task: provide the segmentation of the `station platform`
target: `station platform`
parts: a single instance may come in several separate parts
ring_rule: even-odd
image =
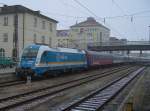
[[[121,109],[123,109],[123,107],[126,109],[128,109],[124,111],[150,111],[150,87],[149,89],[150,85],[150,67],[148,67],[144,74],[141,77],[137,82],[136,84],[131,91],[124,102],[126,104],[122,104],[124,105],[120,107],[122,107]],[[121,111],[122,111],[122,110],[118,110]]]

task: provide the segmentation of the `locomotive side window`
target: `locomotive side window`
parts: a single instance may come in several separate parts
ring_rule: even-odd
[[[41,63],[46,63],[47,59],[48,53],[46,50],[45,53],[44,51],[41,57]]]

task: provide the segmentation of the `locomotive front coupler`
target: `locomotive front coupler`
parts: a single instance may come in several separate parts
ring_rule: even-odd
[[[31,83],[33,72],[31,69],[27,69],[29,70],[25,72],[25,74],[27,78],[26,79],[26,83],[29,84]]]
[[[26,77],[30,77],[28,76],[33,77],[34,75],[34,71],[32,69],[28,68],[29,69],[25,69],[24,73]]]

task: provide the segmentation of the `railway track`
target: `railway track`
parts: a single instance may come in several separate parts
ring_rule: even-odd
[[[122,71],[126,69],[128,72],[129,70],[129,69],[126,68],[128,67],[126,67],[122,68],[112,69],[111,72],[109,72],[105,71],[100,74],[90,75],[92,76],[85,77],[78,79],[62,83],[52,86],[47,87],[32,91],[21,94],[16,95],[5,98],[1,98],[0,101],[0,110],[7,110],[12,108],[23,104],[26,103],[34,101],[38,99],[40,99],[44,97],[51,96],[66,90],[70,89],[74,87],[79,86],[81,85],[97,79],[108,76],[114,73],[116,73]],[[131,68],[130,69],[130,72],[132,68],[132,71],[135,70],[135,66],[133,69],[133,67]]]
[[[1,82],[0,84],[0,88],[8,87],[11,86],[18,85],[26,83],[26,81],[17,80],[13,80],[11,81]],[[128,66],[124,66],[122,67],[117,67],[119,68],[123,68]],[[109,70],[113,70],[117,68],[111,68],[113,69],[109,69]],[[34,81],[34,82],[38,82],[36,81],[38,80]],[[44,78],[43,80],[45,80]]]
[[[0,88],[11,86],[23,84],[26,82],[24,81],[19,80],[15,80],[13,81],[9,81],[0,83]]]
[[[81,100],[76,100],[78,101],[72,103],[68,106],[65,108],[61,110],[64,111],[98,111],[105,105],[110,101],[111,101],[113,97],[114,97],[128,84],[139,74],[144,70],[144,67],[141,68],[128,75],[126,75],[115,80],[110,83],[109,83],[102,88],[99,89],[86,96],[82,98],[79,99]]]

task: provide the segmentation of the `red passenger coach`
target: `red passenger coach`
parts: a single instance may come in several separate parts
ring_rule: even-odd
[[[86,52],[87,56],[87,62],[89,67],[99,66],[104,65],[108,65],[113,64],[113,56],[110,54],[108,54],[100,52],[90,51],[88,51]]]

